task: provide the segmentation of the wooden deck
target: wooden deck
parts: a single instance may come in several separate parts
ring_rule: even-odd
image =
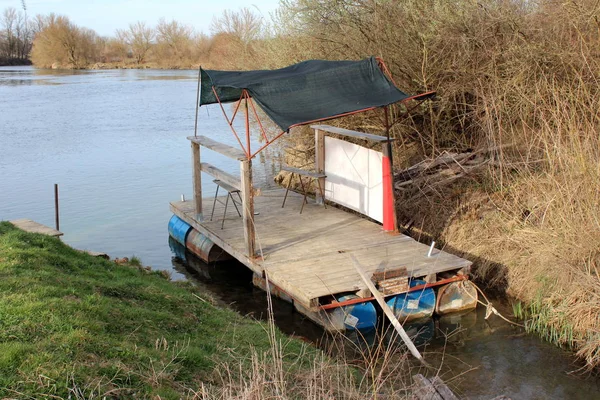
[[[224,229],[220,229],[224,207],[217,203],[213,221],[208,221],[214,198],[203,198],[205,221],[195,220],[195,206],[193,201],[171,202],[171,211],[210,239],[216,244],[258,274],[267,273],[271,282],[286,292],[297,302],[308,309],[316,310],[320,298],[340,293],[361,292],[364,297],[370,295],[350,260],[350,253],[356,257],[368,275],[383,268],[406,267],[410,276],[417,277],[431,276],[441,272],[470,267],[471,262],[442,251],[434,250],[431,257],[427,257],[429,246],[420,243],[405,235],[384,233],[380,225],[354,214],[332,207],[317,206],[311,198],[300,215],[302,195],[290,191],[285,207],[281,207],[285,190],[279,189],[264,192],[254,198],[257,252],[264,255],[264,259],[251,259],[246,256],[243,223],[232,204],[228,207]]]
[[[57,230],[29,219],[19,219],[10,221],[8,221],[17,227],[27,232],[44,234],[49,236],[58,237],[63,235],[63,233]]]

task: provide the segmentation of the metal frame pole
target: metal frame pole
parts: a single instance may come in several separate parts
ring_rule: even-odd
[[[197,134],[198,117],[199,107],[199,97],[200,93],[201,73],[201,66],[199,66],[198,82],[197,87],[197,95],[195,107],[195,118],[194,135],[196,138]]]

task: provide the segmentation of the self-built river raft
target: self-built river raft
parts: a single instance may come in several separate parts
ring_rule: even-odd
[[[253,284],[293,304],[297,310],[327,330],[333,331],[373,329],[377,324],[378,308],[375,297],[381,295],[400,322],[475,308],[478,294],[468,279],[471,262],[415,240],[398,232],[395,215],[390,131],[392,108],[401,105],[405,115],[416,105],[435,96],[435,91],[410,97],[397,88],[382,60],[373,57],[360,61],[307,61],[281,69],[237,72],[200,69],[198,105],[219,104],[240,148],[215,141],[206,133],[188,137],[191,144],[194,195],[192,200],[171,202],[170,206],[173,216],[169,223],[170,236],[208,263],[234,257],[254,272]],[[315,133],[315,163],[312,171],[289,167],[282,167],[300,180],[304,193],[281,189],[256,192],[253,187],[252,161],[255,156],[291,129],[301,125],[311,125]],[[369,110],[381,110],[385,136],[349,130],[318,124],[323,121]],[[201,146],[240,162],[240,176],[236,176],[201,160]],[[212,176],[222,196],[202,198],[201,172]],[[270,139],[260,121],[257,104],[282,131]],[[249,117],[252,113],[264,142],[257,150],[251,148]],[[233,120],[241,115],[245,118],[245,131],[240,135],[234,128]],[[307,201],[305,189],[311,182],[316,189],[316,201]],[[366,282],[353,264],[354,259],[372,282]],[[226,103],[235,103],[230,117],[222,105]]]

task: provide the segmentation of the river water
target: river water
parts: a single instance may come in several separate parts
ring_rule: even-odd
[[[77,248],[106,252],[114,257],[138,256],[145,265],[171,272],[173,279],[189,279],[211,293],[219,301],[243,313],[263,319],[267,301],[264,292],[252,287],[250,274],[240,265],[231,264],[215,269],[190,256],[186,262],[175,258],[168,241],[169,202],[192,194],[189,141],[185,137],[193,134],[197,71],[131,70],[69,71],[36,70],[30,67],[0,67],[0,220],[29,218],[50,226],[54,225],[53,185],[58,182],[60,190],[60,226],[65,242]],[[514,399],[600,399],[600,387],[598,379],[568,373],[580,368],[571,355],[493,317],[486,321],[480,309],[465,316],[432,321],[421,328],[426,358],[444,354],[444,363],[440,372],[458,393],[470,399],[488,399],[504,393]],[[275,301],[275,320],[282,330],[319,342],[323,337],[322,330],[306,320],[287,303]],[[202,107],[199,114],[199,133],[233,145],[235,141],[218,107]],[[273,153],[255,163],[255,181],[262,186],[271,186],[276,164]],[[203,150],[202,159],[234,173],[237,162]],[[203,179],[203,193],[214,193],[215,187],[209,179]],[[448,336],[441,332],[455,332]]]

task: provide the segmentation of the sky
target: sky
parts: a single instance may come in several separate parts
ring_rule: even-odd
[[[102,36],[113,36],[116,29],[124,29],[131,23],[138,21],[145,21],[153,26],[162,16],[168,21],[174,19],[180,22],[193,27],[197,30],[208,34],[211,21],[214,15],[219,15],[226,9],[237,10],[243,7],[247,7],[259,12],[266,18],[277,8],[279,0],[252,0],[248,1],[238,0],[131,0],[25,0],[29,16],[53,13],[67,16],[77,25],[93,29]],[[0,0],[0,12],[8,7],[22,8],[22,0]]]

